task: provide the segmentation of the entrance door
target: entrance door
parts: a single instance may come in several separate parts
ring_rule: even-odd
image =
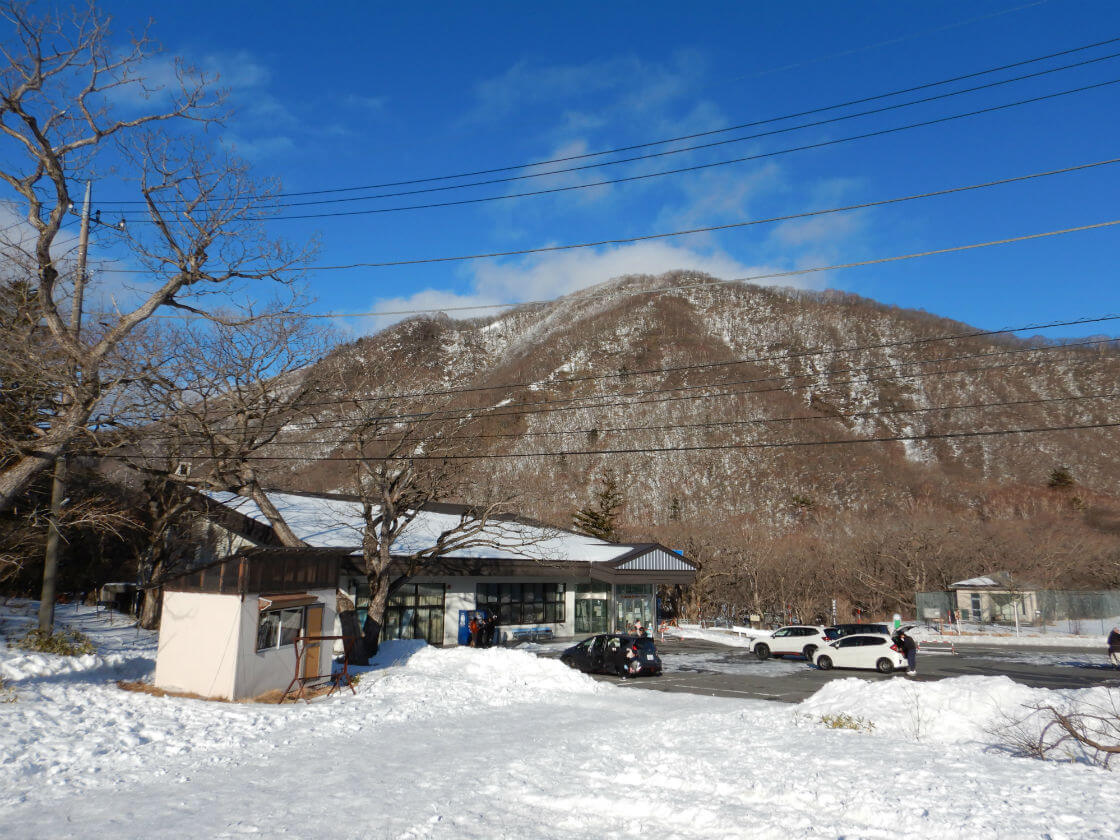
[[[321,642],[316,641],[305,643],[303,670],[303,677],[308,678],[319,676]],[[318,636],[322,634],[323,608],[321,604],[307,606],[304,635],[313,636]]]
[[[617,632],[626,632],[639,621],[648,629],[652,627],[653,621],[652,599],[650,596],[624,595],[617,598]]]
[[[609,631],[608,624],[609,612],[608,607],[609,603],[608,599],[588,598],[576,598],[575,603],[575,620],[574,631],[577,635],[605,633]]]

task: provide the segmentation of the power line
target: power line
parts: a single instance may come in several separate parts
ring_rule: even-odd
[[[885,436],[880,437],[722,444],[690,445],[659,447],[635,447],[601,450],[587,449],[514,453],[460,454],[428,455],[421,454],[389,455],[376,460],[440,461],[478,460],[617,455],[622,454],[654,454],[728,450],[736,449],[743,450],[834,446],[911,441],[926,441],[950,439],[1107,429],[1120,427],[1120,420],[1101,423],[972,431]],[[247,456],[241,460],[277,462],[292,461],[323,463],[355,463],[368,460],[359,456],[323,456],[311,459],[292,456]],[[129,456],[104,454],[103,458],[125,459]]]
[[[858,374],[890,368],[962,361],[973,359],[1003,357],[1025,353],[1047,353],[1070,348],[1102,345],[1110,340],[1103,339],[1040,348],[1028,347],[996,352],[985,352],[938,358],[890,362],[826,372],[818,371],[796,374],[762,377],[718,383],[703,383],[698,385],[636,390],[620,394],[602,394],[491,406],[468,407],[438,411],[380,415],[366,420],[421,422],[444,422],[457,419],[473,418],[483,412],[486,419],[608,408],[631,408],[636,406],[703,399],[711,399],[812,388],[827,389],[846,384],[860,384],[893,379],[917,379],[974,373],[1040,363],[1039,359],[999,366],[985,366],[949,371],[898,372],[874,378],[838,380],[827,383],[792,384],[794,380],[825,376],[833,377],[842,374]],[[724,391],[708,394],[679,395],[681,391],[708,388],[727,388],[768,382],[786,382],[790,384],[759,389]],[[313,426],[303,423],[285,422],[286,428],[325,428],[336,424],[341,428],[350,428],[354,422],[340,418],[332,424],[317,420]],[[394,398],[390,397],[356,397],[345,402],[349,404],[373,403]],[[305,403],[301,408],[320,406],[338,407],[342,401],[336,400]],[[647,399],[617,399],[621,397],[643,397],[655,394],[675,394]],[[616,401],[572,405],[596,399]],[[491,411],[495,408],[523,408],[516,411]]]
[[[1001,239],[868,260],[754,275],[737,278],[653,289],[610,292],[587,296],[631,296],[647,294],[657,295],[670,292],[791,277],[842,269],[868,266],[1019,242],[1120,225],[1120,219],[1103,222]],[[357,312],[300,313],[301,318],[324,319],[432,314],[547,305],[556,300],[536,300],[530,301],[467,305],[467,306]],[[152,314],[151,318],[181,320],[198,320],[206,318],[198,314],[176,312]],[[347,265],[308,267],[303,270],[337,270],[364,267],[363,263]],[[107,273],[147,273],[140,270],[106,269]],[[100,312],[91,314],[110,316],[120,314],[115,312]]]
[[[507,257],[624,244],[727,230],[814,217],[882,206],[982,189],[1109,165],[1120,162],[1120,157],[1058,169],[916,194],[837,207],[732,223],[630,237],[622,237],[588,242],[505,251],[453,256],[314,267],[308,270],[328,270],[389,267]]]
[[[664,139],[617,147],[602,151],[577,154],[524,163],[437,176],[356,186],[300,191],[278,192],[269,197],[276,198],[351,192],[427,183],[492,174],[587,159],[706,137],[862,104],[953,83],[1080,52],[1118,42],[1120,36],[1084,45],[949,78],[797,112]],[[107,202],[108,205],[143,204],[143,200],[120,200]]]
[[[1120,163],[1120,157],[965,185],[854,204],[744,221],[629,237],[622,237],[593,241],[506,251],[382,262],[369,262],[304,267],[305,271],[342,270],[401,266],[506,257],[624,244],[727,230],[815,217],[883,206],[977,190],[1081,171]],[[149,273],[143,269],[105,269],[112,273]]]
[[[590,428],[553,431],[529,431],[518,433],[480,433],[455,437],[456,442],[492,439],[514,439],[631,432],[674,431],[686,429],[709,429],[790,422],[829,421],[840,419],[864,418],[992,408],[1017,407],[1101,399],[1116,399],[1120,393],[1096,394],[981,403],[947,405],[854,412],[841,412],[825,415],[799,415],[689,423]],[[341,445],[349,442],[336,440],[296,440],[286,439],[271,441],[267,447],[323,445]],[[304,426],[297,424],[286,424],[284,428],[322,428],[322,426]],[[192,443],[188,445],[201,447],[202,443]],[[185,437],[193,437],[188,433]]]
[[[969,117],[995,112],[1100,88],[1120,83],[1119,78],[1102,82],[980,109],[839,138],[777,150],[747,155],[725,160],[674,168],[657,172],[633,175],[579,184],[538,189],[524,192],[422,204],[403,205],[392,207],[307,214],[245,217],[245,221],[278,221],[344,217],[390,213],[405,211],[477,204],[568,192],[596,187],[641,181],[672,175],[706,170],[718,167],[829,147],[855,141],[888,135],[904,131],[941,124]],[[152,223],[150,219],[140,219],[145,223]]]
[[[717,383],[704,383],[653,389],[639,389],[621,394],[603,394],[491,406],[479,406],[455,410],[464,412],[485,411],[495,408],[528,406],[535,407],[610,397],[635,396],[776,381],[785,381],[815,376],[853,373],[907,365],[918,365],[1037,352],[1050,352],[1059,350],[1098,346],[1111,343],[1112,339],[1092,339],[1081,342],[1061,344],[1044,347],[1022,347],[1004,351],[975,353],[927,359],[903,360],[825,372],[820,371]],[[822,355],[836,355],[854,350],[848,349],[817,351],[728,362],[665,369],[661,371],[647,370],[644,374],[656,372],[673,372],[770,361],[777,362]],[[353,399],[347,402],[354,403],[409,399],[502,389],[529,389],[531,384],[488,386],[468,389],[418,392],[405,394]],[[619,374],[607,374],[546,383],[550,386],[613,377]],[[339,404],[338,398],[327,401],[306,402],[301,407],[335,406]],[[901,342],[887,345],[869,345],[860,349],[880,349],[900,346]],[[636,404],[631,402],[604,404],[608,407],[618,407]],[[384,419],[405,419],[419,415],[404,415]],[[505,416],[508,412],[486,416]],[[908,374],[899,374],[899,378],[905,378]],[[912,343],[934,341],[930,339]]]
[[[869,344],[740,358],[732,360],[561,378],[542,383],[538,380],[461,388],[425,390],[392,394],[385,397],[355,398],[349,401],[355,404],[390,399],[399,400],[501,390],[527,389],[544,384],[552,386],[607,379],[712,369],[736,365],[775,362],[779,363],[820,356],[833,356],[845,353],[923,345],[949,341],[1006,335],[1029,330],[1038,330],[1119,320],[1120,315],[1106,315],[1097,317],[1029,324],[995,330],[987,330]],[[1095,346],[1110,343],[1109,338],[1070,344],[1057,344],[1042,348],[1026,347],[999,353],[983,353],[931,359],[903,361],[825,372],[829,377],[840,373],[863,372],[894,366],[926,364],[1024,352],[1046,352],[1074,347]],[[725,383],[707,383],[696,387],[721,387],[772,381],[788,381],[821,375],[821,371]],[[830,388],[838,384],[848,384],[859,381],[848,379],[826,385],[801,385],[700,396],[719,397],[817,387]],[[562,410],[625,407],[653,402],[676,401],[681,397],[668,400],[630,401],[579,406]],[[297,423],[285,423],[286,428],[304,428],[347,427],[349,422],[343,419],[330,424],[317,421],[312,425]],[[897,378],[922,378],[943,373],[936,372],[921,374],[898,374],[867,381]],[[339,405],[338,398],[324,401],[304,402],[299,408]],[[1003,368],[988,366],[944,373],[953,375]],[[664,393],[665,389],[644,389],[632,393],[638,395]],[[557,401],[538,401],[519,404],[537,407]],[[504,406],[483,406],[469,411],[487,411]],[[520,414],[547,413],[548,408],[541,409]],[[606,395],[591,395],[580,399],[599,399]],[[407,419],[415,419],[418,415],[409,415]],[[222,416],[211,420],[220,421]]]

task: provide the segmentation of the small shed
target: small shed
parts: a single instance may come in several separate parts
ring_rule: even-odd
[[[953,583],[949,587],[952,607],[963,621],[984,622],[1009,622],[1031,623],[1039,613],[1038,586],[1016,579],[1009,572],[995,572],[990,574]]]
[[[196,694],[208,698],[235,700],[255,697],[272,690],[284,690],[296,675],[296,637],[336,635],[336,592],[340,569],[339,552],[258,547],[203,565],[164,582],[163,608],[156,663],[155,686],[166,690]],[[307,642],[299,676],[308,677],[330,674],[334,652],[331,642]]]

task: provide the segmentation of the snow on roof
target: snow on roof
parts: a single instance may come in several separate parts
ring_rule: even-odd
[[[1004,585],[992,578],[984,576],[964,580],[949,584],[953,587],[971,588],[982,587],[1000,587]]]
[[[462,558],[525,559],[540,561],[607,562],[618,559],[634,550],[634,545],[613,543],[568,531],[506,520],[492,520],[485,525],[484,538],[487,544],[448,552],[445,556]],[[364,524],[360,502],[343,498],[270,492],[269,497],[295,534],[310,546],[318,548],[348,548],[359,554]],[[455,526],[459,519],[458,514],[424,510],[420,512],[393,546],[394,553],[405,554],[431,546],[442,532]],[[209,498],[267,526],[268,520],[253,500],[230,493],[208,493]]]

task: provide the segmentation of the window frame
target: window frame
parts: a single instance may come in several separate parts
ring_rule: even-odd
[[[530,582],[519,581],[498,583],[476,583],[476,609],[496,612],[500,626],[532,626],[546,624],[564,624],[566,620],[566,600],[567,584],[563,582],[548,581]]]
[[[268,651],[281,649],[294,646],[296,637],[305,634],[307,618],[307,605],[296,607],[285,607],[260,611],[258,621],[256,648],[256,653],[262,654]],[[284,615],[299,613],[299,625],[294,637],[290,641],[284,642],[285,631]],[[263,624],[273,616],[277,617],[276,626],[269,631],[272,638],[268,644],[261,645]]]

